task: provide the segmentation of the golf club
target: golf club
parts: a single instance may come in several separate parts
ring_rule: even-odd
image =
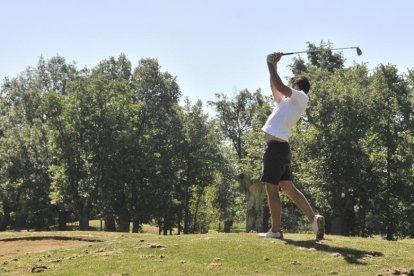
[[[339,50],[352,49],[356,49],[357,53],[358,56],[362,55],[362,52],[360,48],[358,47],[344,47],[346,48],[341,48],[327,49],[325,50]],[[311,53],[324,51],[325,49],[320,49],[322,50],[318,50],[302,51],[298,52],[282,53],[282,55],[288,55],[304,53]]]

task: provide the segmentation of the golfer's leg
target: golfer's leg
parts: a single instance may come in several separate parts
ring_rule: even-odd
[[[308,201],[301,191],[299,191],[292,182],[293,181],[281,181],[280,180],[279,185],[281,188],[286,194],[305,215],[312,224],[314,216],[315,215]]]
[[[278,186],[272,184],[266,183],[266,188],[268,199],[268,203],[271,216],[272,220],[272,226],[270,230],[274,232],[277,232],[281,230],[281,201],[279,196],[278,187]]]

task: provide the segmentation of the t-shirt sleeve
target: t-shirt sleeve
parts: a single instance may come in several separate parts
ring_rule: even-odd
[[[294,89],[290,89],[292,90],[291,100],[297,103],[302,106],[306,106],[308,101],[308,97],[303,91],[299,91]]]

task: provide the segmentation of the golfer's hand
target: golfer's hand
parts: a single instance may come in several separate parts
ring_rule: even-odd
[[[275,64],[280,61],[281,57],[282,57],[282,53],[280,52],[274,52],[276,53],[272,53],[267,56],[267,62],[273,64]]]

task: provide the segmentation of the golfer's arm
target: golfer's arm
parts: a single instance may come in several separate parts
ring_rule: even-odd
[[[283,95],[283,94],[278,91],[274,86],[271,79],[270,78],[270,83],[272,94],[276,103],[280,103],[281,99],[282,101]]]
[[[291,89],[283,83],[280,77],[277,72],[277,64],[275,65],[271,64],[273,63],[268,63],[268,67],[270,75],[270,79],[271,83],[273,96],[275,97],[275,101],[276,100],[276,96],[274,90],[276,90],[282,94],[287,97],[290,97],[292,93]]]

